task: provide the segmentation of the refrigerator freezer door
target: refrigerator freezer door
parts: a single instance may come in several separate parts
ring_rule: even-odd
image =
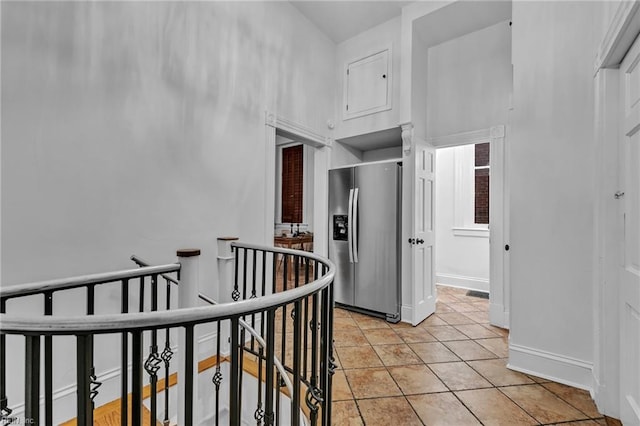
[[[398,235],[400,212],[399,204],[400,200],[398,172],[399,166],[394,162],[355,167],[355,184],[358,194],[357,202],[358,208],[356,213],[358,225],[354,232],[357,243],[357,259],[355,274],[355,306],[392,315],[399,314],[399,250]]]
[[[352,187],[353,183],[353,168],[329,170],[329,257],[336,265],[336,274],[334,278],[334,296],[336,302],[354,306],[355,301],[354,284],[354,264],[350,261],[351,223],[349,223],[350,211],[349,199],[353,197]]]

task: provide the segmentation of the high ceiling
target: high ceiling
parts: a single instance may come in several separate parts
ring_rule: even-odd
[[[412,2],[410,1],[301,1],[292,0],[291,3],[323,32],[336,43],[340,43],[368,29],[401,15],[402,7]]]
[[[413,1],[387,1],[369,0],[347,1],[324,1],[290,0],[291,4],[295,7],[324,33],[336,43],[340,43],[368,29],[401,15],[403,7]],[[414,22],[414,27],[427,46],[432,46],[511,18],[511,0],[480,0],[478,1],[455,1],[432,14],[419,19]]]

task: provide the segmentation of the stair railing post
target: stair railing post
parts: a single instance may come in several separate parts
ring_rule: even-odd
[[[188,426],[185,419],[193,419],[194,423],[198,423],[195,409],[198,405],[198,397],[197,393],[198,385],[197,377],[198,353],[197,347],[198,343],[197,334],[195,328],[191,340],[195,348],[187,349],[187,337],[185,327],[179,329],[177,361],[178,359],[178,424]],[[178,287],[178,305],[180,309],[198,307],[199,283],[199,271],[200,249],[182,249],[177,251],[178,260],[181,266],[180,273],[180,283]],[[186,375],[190,375],[194,380],[185,380]],[[186,385],[190,382],[194,384],[189,390]],[[187,401],[192,401],[191,406],[186,407]],[[196,359],[187,359],[193,357]]]
[[[217,257],[218,275],[218,288],[217,301],[221,303],[233,302],[232,294],[234,287],[234,268],[235,256],[232,250],[231,244],[239,239],[236,237],[220,237],[217,239],[218,253]],[[221,354],[226,355],[230,354],[230,331],[228,325],[221,327],[221,346],[220,350]]]

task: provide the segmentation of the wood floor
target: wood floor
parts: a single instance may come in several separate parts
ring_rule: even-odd
[[[99,407],[94,410],[94,426],[121,426],[121,404],[120,399],[118,399]],[[200,373],[218,365],[218,360],[216,355],[199,362],[198,367],[198,372]],[[150,411],[144,406],[142,407],[143,423],[146,425],[151,423]],[[157,392],[162,392],[165,388],[165,379],[159,379],[157,386]],[[174,386],[177,382],[177,374],[173,373],[169,378],[169,387]],[[143,387],[143,400],[149,398],[151,392],[149,386]],[[61,426],[77,426],[77,420],[75,418],[61,424]],[[131,424],[131,393],[129,396],[128,424]],[[157,426],[162,426],[162,423],[157,421]],[[221,358],[222,363],[227,359]]]

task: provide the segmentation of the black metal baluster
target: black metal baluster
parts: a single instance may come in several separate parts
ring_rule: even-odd
[[[274,421],[273,395],[274,387],[274,374],[275,342],[275,310],[269,310],[266,315],[267,319],[266,352],[265,397],[265,426],[269,426],[273,425]],[[276,258],[274,255],[274,261]]]
[[[272,258],[272,284],[271,293],[274,294],[277,292],[277,270],[278,254],[274,252]]]
[[[250,298],[255,298],[256,296],[257,286],[256,288],[257,282],[257,250],[253,250],[253,254],[252,273],[252,279],[251,294]]]
[[[238,353],[238,371],[237,393],[239,397],[237,410],[238,409],[239,418],[241,421],[242,405],[242,394],[243,384],[244,362],[245,336],[245,330],[243,326],[239,331],[240,336],[237,349]],[[243,319],[245,318],[243,315]]]
[[[251,293],[250,298],[256,298],[257,296],[256,291],[257,293],[257,250],[253,250],[252,280]],[[250,347],[252,353],[255,353],[255,339],[253,335],[251,335],[251,340]],[[255,329],[255,320],[256,316],[254,312],[251,315],[251,327]]]
[[[157,421],[157,373],[160,369],[160,365],[162,361],[158,353],[158,348],[157,341],[158,337],[156,328],[151,331],[151,340],[150,351],[144,366],[145,370],[149,376],[150,390],[150,398],[151,418],[153,422]],[[151,275],[151,311],[158,311],[158,300],[157,275]]]
[[[143,352],[144,332],[143,330],[132,333],[132,382],[133,392],[131,406],[132,404],[132,420],[134,425],[138,424],[142,424],[142,387],[143,379],[142,372],[144,367]],[[141,276],[139,280],[139,303],[138,310],[140,313],[144,312],[145,302],[145,277]],[[140,395],[135,395],[137,391]]]
[[[219,319],[217,322],[216,349],[216,370],[212,379],[215,387],[215,404],[216,426],[219,426],[220,400],[220,388],[222,380],[220,352],[221,338],[221,323]]]
[[[143,363],[143,335],[141,330],[136,330],[131,332],[132,336],[132,398],[131,402],[132,422],[132,426],[138,426],[142,424],[142,386],[143,381],[142,377]]]
[[[331,346],[329,340],[330,336],[329,327],[329,312],[330,308],[329,303],[329,290],[326,288],[321,291],[321,339],[320,343],[321,347],[320,370],[320,394],[321,396],[320,403],[322,410],[322,425],[329,426],[327,423],[328,409],[330,406],[330,394],[328,394],[330,380],[329,379],[329,366],[330,348]]]
[[[90,333],[87,337],[88,341],[88,345],[89,357],[91,365],[90,372],[90,388],[91,410],[95,409],[95,399],[98,394],[98,389],[103,385],[97,379],[94,362],[94,336]],[[87,288],[87,315],[90,316],[94,315],[95,311],[95,285],[89,285]]]
[[[257,407],[254,416],[257,426],[262,425],[262,421],[264,417],[264,414],[262,398],[263,369],[263,361],[264,351],[262,347],[259,347],[258,354],[258,390]]]
[[[242,300],[245,300],[247,297],[247,279],[248,257],[248,251],[245,247],[245,249],[243,249],[243,273],[242,280],[243,284],[242,291]]]
[[[44,382],[45,392],[44,403],[45,425],[53,425],[53,372],[52,335],[44,336]],[[49,291],[44,293],[44,312],[45,316],[51,316],[53,309],[53,292]]]
[[[6,338],[6,334],[0,334],[0,420],[10,423],[12,420],[11,415],[12,411],[8,406],[8,399],[6,393]],[[6,299],[0,299],[0,313],[6,313]]]
[[[308,338],[309,340],[308,333],[309,315],[308,316],[309,304],[309,297],[305,297],[304,302],[304,313],[303,328],[304,332],[303,337],[304,341],[303,358],[303,371],[302,376],[304,380],[308,380]]]
[[[40,335],[25,335],[25,421],[29,424],[39,425],[39,419],[40,409],[39,405],[40,389]]]
[[[232,299],[237,302],[240,296],[240,293],[238,289],[238,283],[239,275],[238,277],[239,270],[239,266],[240,248],[238,247],[233,247],[232,245],[232,251],[235,251],[234,274],[234,288],[232,292]]]
[[[194,370],[194,325],[185,326],[185,342],[186,346],[185,355],[185,417],[185,426],[191,426],[193,423],[193,413],[194,407],[193,390],[195,385],[193,372]]]
[[[311,321],[309,325],[311,333],[312,346],[311,359],[310,384],[306,393],[306,402],[307,406],[310,410],[310,420],[312,425],[316,425],[318,417],[317,396],[318,372],[318,332],[318,320],[317,316],[318,304],[318,294],[314,293],[312,297],[312,310]]]
[[[144,312],[144,302],[145,286],[144,277],[140,277],[139,288],[139,312]]]
[[[281,416],[281,398],[280,400],[281,395],[280,386],[281,388],[282,378],[280,373],[279,370],[276,374],[276,395],[275,418],[275,425],[279,425],[280,424]]]
[[[169,426],[170,422],[169,415],[169,408],[170,368],[170,364],[173,354],[170,343],[170,328],[165,328],[165,344],[164,349],[161,355],[165,367],[164,376],[165,383],[164,390],[164,413],[163,426]],[[170,281],[166,279],[166,310],[169,311],[171,307],[171,285]]]
[[[230,425],[234,426],[239,425],[241,420],[240,405],[240,400],[241,396],[238,391],[239,387],[239,356],[240,358],[239,343],[238,317],[231,317],[231,363],[230,392],[229,396],[230,400]]]
[[[121,335],[121,396],[120,400],[121,404],[121,426],[128,426],[128,342],[128,334],[125,330]],[[128,279],[123,279],[121,283],[121,313],[124,314],[128,313],[129,309],[129,283]]]
[[[77,425],[93,425],[93,404],[91,398],[91,380],[92,358],[92,343],[91,334],[76,335],[77,345],[77,398]]]
[[[327,382],[325,395],[328,395],[325,399],[325,406],[323,410],[325,414],[323,418],[326,418],[325,425],[331,425],[332,419],[331,420],[332,408],[332,381],[336,366],[333,354],[333,318],[334,300],[333,283],[325,289],[328,293],[328,299],[327,330],[327,340],[326,338],[328,355],[327,361],[328,363],[328,382]]]
[[[294,426],[298,426],[300,422],[300,367],[301,355],[300,351],[301,339],[301,332],[300,328],[301,324],[301,316],[300,312],[301,306],[301,301],[296,301],[294,310],[295,314],[293,317],[294,322],[293,327],[294,332],[293,341],[293,392],[291,404],[291,424]]]
[[[263,257],[262,262],[263,267],[262,270],[261,294],[259,295],[263,296],[265,295],[266,285],[266,280],[267,260],[267,251],[263,251],[262,253]]]
[[[241,421],[241,413],[243,380],[244,364],[245,334],[245,329],[243,326],[239,331],[240,334],[238,346],[238,373],[237,392],[239,396],[238,401],[238,417]],[[242,300],[247,300],[248,272],[248,249],[244,249],[243,268],[243,280]],[[246,322],[246,315],[242,315],[242,319]],[[254,256],[255,254],[255,250],[253,250]]]

